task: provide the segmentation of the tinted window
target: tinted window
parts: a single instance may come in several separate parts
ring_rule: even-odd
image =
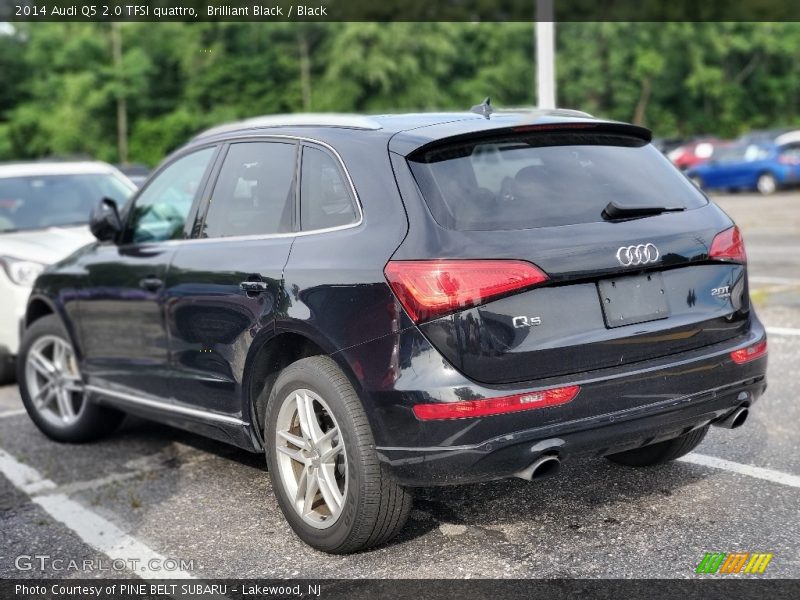
[[[93,207],[104,197],[112,198],[122,205],[134,190],[131,184],[111,174],[75,174],[4,178],[0,179],[0,232],[85,224]]]
[[[212,194],[201,237],[216,237],[271,234],[292,231],[292,222],[296,145],[284,143],[236,143],[230,146]]]
[[[355,208],[346,181],[335,159],[325,152],[316,148],[304,147],[303,152],[301,174],[301,225],[303,230],[316,230],[346,225],[357,221]]]
[[[706,204],[706,199],[671,164],[656,148],[635,138],[617,135],[536,133],[528,135],[477,141],[427,151],[410,159],[409,163],[433,215],[440,224],[449,228],[469,230],[511,230],[602,221],[602,211],[612,200],[622,204],[694,208]]]
[[[202,178],[214,152],[214,148],[208,148],[183,157],[172,163],[154,178],[135,201],[131,218],[131,232],[128,238],[135,243],[162,241],[183,238],[186,221]]]

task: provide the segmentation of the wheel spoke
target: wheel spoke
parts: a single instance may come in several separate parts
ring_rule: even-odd
[[[277,450],[282,453],[288,456],[292,459],[304,465],[308,464],[308,460],[303,455],[300,450],[299,450],[285,446],[277,446]]]
[[[48,405],[52,400],[56,392],[54,385],[52,381],[48,381],[45,385],[41,386],[33,398],[33,401],[36,408],[40,410]]]
[[[312,427],[309,421],[308,414],[310,401],[306,394],[295,393],[295,401],[298,419],[302,435],[307,441],[313,443],[314,439],[312,436]]]
[[[72,403],[71,395],[64,389],[56,390],[58,409],[62,420],[66,422],[70,422],[75,419],[75,414],[74,407]]]
[[[327,450],[322,454],[320,459],[322,463],[333,463],[338,456],[343,450],[343,446],[341,442],[337,442],[335,446],[333,446]]]
[[[335,467],[332,465],[321,465],[319,472],[318,484],[321,493],[333,516],[337,515],[341,508],[343,502],[343,498],[335,478]]]
[[[57,372],[57,370],[53,363],[48,359],[38,350],[32,350],[29,354],[29,364],[41,375],[47,380],[51,380]]]
[[[68,378],[64,380],[64,388],[67,392],[82,393],[84,392],[84,384],[80,378]]]
[[[52,362],[56,370],[63,373],[67,370],[66,359],[66,353],[67,349],[65,344],[60,341],[53,343],[53,358]]]
[[[311,440],[314,445],[317,446],[320,440],[324,435],[315,410],[314,409],[314,403],[313,399],[309,398],[308,394],[304,392],[303,394],[304,402],[307,412],[307,420],[311,436]]]
[[[309,469],[306,475],[306,483],[303,507],[303,514],[310,514],[313,510],[317,493],[319,490],[319,481],[318,476]]]
[[[307,441],[303,438],[295,435],[287,431],[280,430],[277,431],[277,435],[293,445],[300,449],[306,450],[310,450],[310,447]]]

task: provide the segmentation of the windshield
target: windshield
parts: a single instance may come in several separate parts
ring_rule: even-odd
[[[22,177],[0,178],[0,233],[5,232],[84,224],[88,222],[91,209],[104,197],[109,197],[121,204],[129,197],[134,189],[130,184],[111,173],[104,174],[47,175]]]
[[[637,138],[614,134],[538,133],[488,140],[479,140],[423,152],[410,158],[409,163],[434,217],[444,227],[465,230],[515,230],[603,221],[603,209],[611,202],[642,207],[696,208],[707,204],[704,196],[654,147]]]

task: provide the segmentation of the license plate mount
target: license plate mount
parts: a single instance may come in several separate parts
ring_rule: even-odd
[[[658,272],[619,277],[602,280],[597,284],[605,321],[607,327],[612,328],[664,319],[671,316],[662,274]]]

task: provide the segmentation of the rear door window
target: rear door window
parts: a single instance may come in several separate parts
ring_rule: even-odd
[[[291,232],[293,227],[292,218],[294,209],[296,144],[277,142],[241,142],[230,146],[213,189],[200,236],[207,238],[271,234]]]
[[[611,202],[640,206],[695,208],[705,205],[706,199],[657,149],[638,138],[615,134],[538,133],[478,140],[426,150],[409,157],[409,164],[434,218],[444,227],[462,230],[517,230],[603,221],[602,211]]]

